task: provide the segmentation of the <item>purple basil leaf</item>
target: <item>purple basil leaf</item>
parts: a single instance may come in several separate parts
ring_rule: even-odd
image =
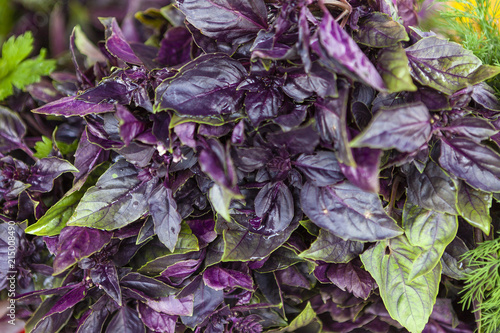
[[[155,60],[162,65],[170,67],[186,63],[191,60],[191,50],[192,36],[189,31],[189,30],[184,27],[173,27],[165,32],[163,39],[161,40],[160,47],[157,58]]]
[[[234,45],[227,42],[218,41],[205,35],[199,30],[188,22],[186,22],[186,27],[190,32],[192,36],[194,41],[193,45],[195,45],[199,48],[198,52],[194,52],[195,54],[206,53],[206,54],[213,53],[223,53],[229,56],[233,55],[238,49],[239,45]]]
[[[135,272],[131,272],[121,278],[120,283],[121,286],[131,289],[144,294],[146,296],[152,298],[166,297],[170,295],[179,292],[175,289],[158,280]]]
[[[262,267],[252,267],[250,268],[260,273],[267,273],[277,271],[293,265],[299,262],[301,262],[304,260],[298,256],[294,250],[291,250],[284,246],[282,246],[272,253],[267,260],[263,263]]]
[[[116,77],[113,77],[109,79],[103,79],[96,87],[88,89],[82,94],[77,96],[76,98],[85,102],[94,104],[107,103],[114,103],[115,101],[120,104],[125,105],[130,104],[131,100],[131,97],[127,88],[127,84],[121,80],[117,80]]]
[[[123,105],[127,105],[132,103],[132,100],[137,105],[151,112],[153,111],[152,105],[147,91],[148,77],[144,68],[134,68],[136,69],[118,70],[110,76],[104,79],[94,88],[89,89],[76,98],[92,103],[113,102]]]
[[[371,111],[374,115],[375,114],[381,109],[386,108],[390,108],[398,106],[404,106],[404,104],[407,104],[405,98],[402,98],[401,93],[389,93],[391,94],[383,93],[379,93],[372,102],[372,106]]]
[[[112,234],[106,231],[88,228],[76,227],[66,227],[60,232],[56,255],[54,261],[54,276],[62,272],[82,259],[87,257],[101,250],[104,246],[110,242]]]
[[[146,305],[155,311],[166,314],[171,315],[176,315],[189,316],[193,315],[193,308],[194,304],[193,299],[193,295],[188,295],[185,297],[180,297],[178,298],[174,295],[166,297],[161,297],[158,299],[148,299]]]
[[[336,89],[336,75],[322,66],[318,62],[314,62],[310,70],[306,73],[301,69],[293,68],[291,71],[287,72],[287,79],[285,84],[283,87],[283,91],[297,102],[302,102],[307,98],[311,96],[315,93],[320,97],[324,98],[329,97],[337,97],[338,93]]]
[[[483,107],[489,110],[494,111],[500,111],[500,103],[498,99],[495,95],[495,90],[486,84],[483,82],[473,87],[472,95],[472,99],[477,103]]]
[[[193,290],[195,293],[191,293],[194,297],[193,312],[191,316],[181,316],[181,319],[184,325],[188,327],[193,328],[202,323],[220,304],[224,302],[224,294],[222,290],[215,290],[205,284],[201,276],[196,277],[190,285],[186,286],[185,289]],[[183,290],[179,296],[179,298],[184,291]]]
[[[75,189],[78,190],[85,182],[88,176],[93,169],[98,165],[108,159],[109,153],[98,146],[93,144],[88,140],[87,135],[87,131],[83,130],[77,149],[75,153],[75,167],[80,171],[74,173],[75,177],[73,183]]]
[[[416,150],[426,143],[429,138],[431,133],[430,114],[426,106],[419,102],[418,104],[399,106],[391,108],[380,109],[375,115],[371,122],[365,130],[350,142],[351,147],[365,147],[385,149],[394,148],[402,152],[412,152]]]
[[[197,145],[196,138],[195,140],[196,123],[190,122],[185,123],[179,124],[174,127],[174,131],[177,135],[182,143],[182,144],[192,148],[195,149]],[[202,135],[201,132],[200,135]]]
[[[138,301],[137,308],[138,312],[141,319],[146,326],[153,331],[162,332],[174,332],[178,316],[173,316],[158,312],[152,309],[143,303]]]
[[[50,315],[46,316],[46,315],[52,308],[56,303],[58,299],[57,297],[52,297],[45,300],[37,309],[37,310],[29,322],[26,323],[26,329],[30,332],[42,333],[49,332],[57,332],[63,328],[73,314],[73,309],[69,308],[62,312],[55,312]]]
[[[204,259],[205,251],[198,251],[193,244],[187,244],[194,249],[185,249],[182,254],[172,254],[158,239],[154,239],[150,242],[149,242],[147,247],[143,247],[136,257],[134,258],[136,262],[135,266],[139,266],[139,272],[155,276],[159,275],[171,266],[173,266],[169,273],[175,270],[175,273],[186,273],[189,267],[187,269],[185,264],[190,264],[195,266]],[[195,242],[198,240],[194,236]],[[188,275],[193,272],[189,271]],[[187,233],[183,236],[186,237]],[[187,242],[191,242],[189,239]]]
[[[120,59],[128,63],[139,65],[143,64],[141,60],[136,56],[132,49],[130,45],[125,39],[125,37],[117,22],[115,18],[100,18],[101,23],[105,26],[106,40],[106,47],[109,52]]]
[[[418,87],[418,91],[412,92],[409,98],[409,101],[414,102],[421,102],[425,104],[429,110],[429,111],[433,111],[450,110],[451,108],[450,104],[449,97],[441,92],[431,88],[425,87]]]
[[[131,112],[125,106],[117,105],[116,117],[119,119],[120,127],[120,135],[125,145],[129,145],[132,140],[140,134],[145,131],[146,125],[142,122],[137,120]]]
[[[419,89],[414,85],[409,69],[407,56],[405,51],[401,45],[395,45],[397,46],[386,47],[379,51],[377,59],[378,61],[376,67],[381,75],[389,91],[392,92],[415,91]]]
[[[302,154],[293,164],[306,175],[306,178],[316,186],[325,186],[332,185],[344,179],[344,175],[341,173],[339,164],[334,153],[329,151],[317,151],[314,155],[308,155]]]
[[[178,239],[178,237],[181,227],[181,217],[177,211],[177,204],[172,195],[172,190],[160,184],[152,193],[148,200],[149,210],[154,222],[154,229],[160,240],[163,244],[173,252]]]
[[[420,20],[419,19],[419,14],[423,14],[421,13],[417,14],[417,12],[414,5],[414,2],[410,0],[400,0],[397,4],[397,15],[401,18],[402,22],[405,26],[406,27],[414,26],[418,26]]]
[[[485,119],[468,117],[460,118],[455,120],[443,130],[451,131],[458,134],[469,138],[478,143],[481,143],[481,141],[485,140],[498,133],[498,130]]]
[[[435,37],[428,37],[420,40],[406,49],[412,75],[414,79],[423,85],[431,87],[444,93],[450,95],[470,85],[474,85],[483,81],[497,74],[500,71],[496,67],[481,65],[481,60],[473,55],[471,51],[466,50],[459,44]],[[453,63],[451,66],[448,59],[453,59]]]
[[[200,247],[204,247],[214,241],[217,236],[217,232],[213,229],[215,229],[215,221],[212,219],[207,219],[205,220],[190,220],[186,221],[186,222],[192,231],[194,235],[198,238],[198,242]]]
[[[292,222],[285,230],[271,237],[265,235],[252,232],[234,223],[229,226],[229,228],[223,231],[224,247],[224,253],[221,261],[243,261],[264,259],[283,244],[290,236],[293,231],[297,228],[297,223]]]
[[[364,244],[356,241],[344,240],[336,236],[332,233],[324,229],[320,229],[318,238],[312,243],[310,248],[300,253],[300,257],[315,260],[319,260],[330,263],[346,263],[355,258],[364,251]]]
[[[274,157],[271,150],[263,147],[242,147],[240,148],[234,148],[233,151],[234,162],[237,168],[245,172],[251,172],[261,168]]]
[[[315,224],[346,240],[371,241],[380,240],[395,237],[399,235],[403,232],[392,218],[387,215],[382,206],[380,199],[377,194],[366,192],[360,189],[348,182],[344,182],[325,187],[316,187],[311,182],[306,182],[302,189],[301,196],[301,205],[304,212]]]
[[[328,278],[337,286],[344,291],[346,290],[352,293],[358,298],[367,299],[376,285],[374,280],[368,272],[354,264],[351,262],[344,264],[332,264],[328,270],[327,273]]]
[[[52,102],[61,98],[66,97],[58,91],[50,81],[41,80],[41,82],[29,85],[25,88],[35,100],[38,100],[44,103]]]
[[[39,299],[40,296],[50,295],[54,295],[61,296],[67,293],[71,290],[79,287],[85,283],[81,282],[80,282],[75,284],[71,284],[55,288],[49,289],[45,289],[37,290],[21,294],[16,296],[16,299],[24,301],[25,300],[30,301],[34,299]]]
[[[263,120],[275,118],[278,114],[284,98],[282,91],[276,87],[272,86],[257,92],[248,92],[245,99],[246,112],[252,124],[257,127]]]
[[[287,186],[282,182],[278,182],[274,183],[269,183],[260,190],[255,199],[255,211],[257,216],[262,218],[265,226],[266,230],[272,233],[277,233],[282,231],[289,226],[294,216],[294,204],[292,194]]]
[[[236,182],[236,172],[234,168],[233,163],[230,157],[230,154],[224,146],[216,139],[210,139],[208,142],[208,147],[202,150],[198,159],[202,171],[207,174],[210,178],[218,184],[226,188],[231,189],[233,188]]]
[[[278,147],[286,147],[288,151],[292,154],[297,154],[301,153],[312,154],[314,150],[319,143],[319,135],[315,130],[315,126],[311,123],[304,126],[282,133],[278,132],[270,133],[267,137],[268,141],[274,145]]]
[[[31,169],[31,173],[26,182],[31,185],[30,190],[38,192],[48,192],[52,190],[53,186],[53,182],[55,178],[59,177],[62,173],[69,172],[78,172],[79,170],[75,168],[72,164],[65,160],[55,157],[49,157],[38,160],[35,165]]]
[[[368,314],[364,314],[353,318],[344,319],[341,321],[329,321],[324,324],[323,329],[329,332],[368,332],[364,329],[365,325],[373,321],[373,320],[377,318],[373,315]]]
[[[299,265],[294,265],[278,271],[274,273],[278,282],[280,286],[288,286],[302,288],[310,290],[311,288],[311,281],[309,281],[299,269],[298,270]]]
[[[434,211],[456,215],[457,211],[456,205],[457,201],[457,187],[453,180],[435,163],[430,160],[421,174],[416,167],[413,167],[407,178],[408,180],[407,195],[409,200],[421,207]]]
[[[90,103],[77,99],[74,97],[67,97],[60,99],[33,110],[31,112],[49,115],[63,116],[67,117],[72,116],[83,116],[91,114],[105,113],[114,111],[115,107],[114,104],[108,103],[104,103],[96,104]]]
[[[205,250],[200,251],[200,257],[197,259],[186,260],[177,262],[164,270],[161,275],[169,284],[177,286],[180,285],[195,272],[199,269],[205,256]]]
[[[155,235],[154,230],[154,225],[151,217],[148,217],[141,228],[137,237],[136,244],[140,245],[149,240]]]
[[[116,309],[116,305],[114,302],[110,302],[110,298],[105,294],[92,305],[88,311],[90,311],[89,315],[82,321],[79,324],[76,333],[95,332],[101,332],[105,322],[109,315]]]
[[[379,48],[394,46],[403,41],[409,41],[409,38],[403,25],[393,20],[389,15],[378,12],[373,12],[359,20],[359,30],[356,31],[353,38],[359,43],[372,47]]]
[[[87,138],[91,143],[96,144],[105,149],[120,148],[124,146],[120,136],[119,129],[119,120],[115,117],[114,113],[107,113],[97,116],[86,116],[87,126]]]
[[[443,269],[442,273],[454,279],[461,280],[465,278],[466,274],[470,273],[472,270],[465,266],[464,262],[461,260],[464,254],[469,250],[463,241],[463,240],[456,236],[455,238],[446,248],[441,259]]]
[[[122,306],[122,296],[120,287],[119,283],[118,274],[116,268],[114,264],[109,262],[105,262],[90,270],[90,276],[93,283],[104,290],[119,306]]]
[[[492,204],[492,193],[487,193],[470,187],[461,180],[458,187],[457,200],[457,209],[461,216],[471,225],[483,231],[487,236],[490,232],[492,220],[490,215],[490,211]]]
[[[349,144],[350,137],[348,132],[347,123],[347,104],[349,96],[349,88],[344,85],[338,88],[339,97],[335,99],[330,98],[324,99],[317,99],[314,105],[316,109],[315,117],[316,123],[321,139],[327,142],[334,144],[338,161],[349,166],[355,166],[355,162]]]
[[[307,113],[308,105],[294,104],[289,102],[285,102],[284,109],[291,110],[289,113],[280,115],[281,116],[276,117],[273,121],[280,126],[282,130],[286,132],[291,130],[301,125],[306,117]]]
[[[74,307],[74,306],[85,298],[87,290],[87,286],[83,284],[71,290],[59,298],[57,302],[53,306],[49,312],[45,316],[47,317],[57,313],[61,313],[65,311]],[[37,324],[38,325],[41,323]]]
[[[23,145],[23,138],[26,132],[26,128],[18,114],[4,107],[0,106],[0,153],[6,153],[10,151],[18,148]]]
[[[130,163],[140,168],[146,167],[149,163],[156,150],[154,146],[146,145],[134,142],[131,142],[130,145],[114,150],[124,157]]]
[[[172,163],[169,169],[170,172],[176,172],[189,169],[190,168],[194,166],[198,161],[194,151],[188,147],[181,147],[182,159],[178,162],[176,162]]]
[[[242,65],[237,61],[224,54],[209,54],[200,56],[183,67],[175,77],[168,79],[161,83],[156,90],[155,107],[157,111],[168,109],[172,109],[183,115],[204,116],[209,116],[218,115],[226,113],[233,113],[239,110],[244,91],[237,91],[236,88],[246,75],[246,71]]]
[[[259,31],[255,40],[250,50],[252,53],[252,60],[259,58],[263,59],[278,60],[282,60],[289,59],[295,55],[294,49],[286,44],[280,43],[276,41],[276,34],[272,32],[262,30]]]
[[[311,57],[309,49],[310,43],[310,31],[308,17],[315,17],[311,13],[307,6],[303,6],[300,11],[298,26],[299,34],[297,44],[297,51],[300,56],[306,72],[310,71],[312,64]]]
[[[259,30],[263,29],[267,29],[267,14],[266,5],[263,0],[256,0],[251,2],[239,0],[177,0],[177,4],[179,8],[186,16],[186,20],[202,32],[202,34],[222,42],[227,42],[233,44],[241,44],[254,38]]]
[[[268,303],[273,304],[283,304],[283,297],[282,292],[280,286],[277,281],[275,273],[263,273],[265,274],[254,272],[254,278],[259,290],[261,291]],[[284,312],[284,308],[280,312],[282,315]]]
[[[367,148],[352,149],[356,166],[350,166],[340,163],[340,169],[347,179],[353,184],[361,189],[369,192],[378,193],[380,188],[379,181],[379,171],[380,161],[382,154],[382,150]]]
[[[141,42],[131,41],[129,44],[133,52],[136,56],[144,65],[143,69],[153,70],[158,68],[159,64],[155,60],[159,49],[155,46],[147,45]],[[150,103],[149,99],[145,102]],[[123,21],[127,20],[127,18]]]
[[[107,326],[106,333],[145,333],[145,328],[143,323],[139,317],[136,311],[127,306],[123,306],[116,312],[111,320]]]
[[[146,213],[148,205],[147,200],[154,186],[154,181],[142,181],[138,178],[139,172],[135,167],[124,160],[120,160],[109,168],[99,179],[94,187],[91,187],[82,198],[73,215],[68,222],[68,225],[79,226],[86,226],[108,230],[120,228],[133,222]]]
[[[198,134],[203,136],[207,138],[219,138],[228,134],[233,130],[234,125],[232,124],[227,124],[219,126],[213,126],[205,124],[200,124],[199,128],[198,129]]]
[[[490,148],[486,146],[476,143],[472,140],[460,137],[457,137],[450,140],[442,140],[440,150],[439,163],[442,168],[459,178],[465,180],[468,184],[477,189],[487,192],[500,192],[500,155]]]
[[[203,280],[205,284],[215,290],[220,290],[237,288],[241,288],[249,290],[253,290],[253,282],[251,276],[239,271],[230,269],[223,268],[217,265],[207,268],[203,273]]]
[[[361,50],[354,40],[349,35],[335,20],[325,7],[324,15],[318,30],[317,35],[318,41],[311,46],[320,57],[320,61],[326,66],[334,71],[345,75],[355,80],[359,80],[364,83],[371,86],[376,89],[382,91],[387,89],[380,75],[368,58]]]

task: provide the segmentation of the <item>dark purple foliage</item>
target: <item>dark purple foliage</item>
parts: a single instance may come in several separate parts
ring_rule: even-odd
[[[6,99],[0,107],[0,287],[8,291],[10,274],[16,275],[18,308],[31,332],[327,332],[393,332],[407,328],[413,332],[472,332],[472,315],[458,312],[456,291],[464,285],[459,281],[469,269],[460,257],[496,227],[500,183],[499,118],[500,104],[486,81],[498,73],[497,67],[487,66],[460,45],[408,27],[418,22],[413,1],[219,0],[128,0],[126,17],[101,17],[103,36],[85,36],[79,27],[72,32],[69,43],[72,66],[54,74]],[[412,305],[422,299],[425,307],[402,317],[394,307],[415,295]]]

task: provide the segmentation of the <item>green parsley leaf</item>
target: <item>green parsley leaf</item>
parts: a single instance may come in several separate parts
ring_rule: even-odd
[[[35,147],[36,153],[33,155],[39,158],[43,158],[48,157],[51,152],[53,148],[53,144],[50,138],[46,137],[47,136],[42,136],[42,141],[39,141],[35,143]]]
[[[2,46],[2,56],[0,59],[0,101],[13,94],[13,86],[19,89],[23,89],[27,85],[38,82],[41,76],[50,74],[55,68],[56,63],[55,60],[45,60],[46,50],[42,49],[38,57],[33,59],[24,60],[29,56],[33,49],[33,37],[30,31],[23,35],[9,38]]]

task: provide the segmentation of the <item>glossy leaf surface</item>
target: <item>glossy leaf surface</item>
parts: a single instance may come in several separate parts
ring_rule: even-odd
[[[349,144],[353,147],[366,147],[386,149],[391,148],[395,148],[402,152],[413,152],[428,141],[431,132],[430,115],[428,110],[425,104],[417,104],[400,106],[382,109],[377,112],[367,128]]]
[[[147,197],[150,195],[152,184],[142,181],[137,178],[138,172],[136,168],[124,160],[121,160],[112,166],[100,177],[95,186],[90,188],[85,194],[78,205],[73,215],[68,222],[68,225],[77,226],[85,226],[107,230],[112,230],[126,225],[136,220],[147,211]]]
[[[62,230],[58,240],[56,256],[54,262],[54,273],[56,274],[60,273],[80,260],[87,257],[100,250],[111,240],[111,233],[95,229],[78,227],[67,227]]]
[[[255,199],[255,207],[256,215],[262,218],[267,230],[270,232],[275,233],[280,232],[289,226],[294,216],[294,204],[292,194],[287,186],[281,182],[269,183],[260,190]]]
[[[492,194],[472,188],[462,181],[458,187],[457,198],[457,210],[462,217],[473,226],[480,229],[487,235],[489,234],[492,220],[490,214],[490,210],[492,203]]]
[[[368,58],[361,50],[354,40],[347,34],[335,20],[329,12],[325,10],[324,15],[321,21],[318,32],[318,40],[317,44],[313,45],[313,49],[320,55],[321,62],[328,67],[371,86],[378,90],[385,90],[386,87],[380,75]],[[342,47],[336,47],[336,45],[342,45]]]
[[[441,146],[441,153],[439,157],[439,163],[443,168],[452,174],[466,181],[468,184],[477,189],[489,192],[500,192],[500,155],[490,148],[484,145],[478,144],[471,140],[461,137],[457,137],[450,140],[443,140]]]
[[[412,168],[408,178],[408,186],[407,193],[409,200],[421,207],[431,210],[456,215],[457,211],[456,205],[457,203],[457,190],[455,182],[434,162],[429,162],[421,174],[417,168]]]
[[[464,88],[468,85],[473,85],[485,80],[499,73],[497,68],[490,72],[486,66],[481,65],[481,61],[469,51],[458,44],[434,37],[426,37],[406,49],[413,77],[420,83],[450,95],[460,89]]]
[[[363,252],[363,243],[357,241],[345,240],[324,229],[320,229],[318,238],[312,243],[310,248],[300,253],[300,257],[328,262],[331,263],[346,263],[355,258]]]
[[[393,46],[402,41],[408,41],[409,38],[403,25],[393,20],[389,15],[378,12],[374,12],[365,17],[358,23],[360,27],[359,29],[355,34],[355,40],[360,43],[369,46],[379,48]]]
[[[217,0],[204,0],[200,1],[190,0],[178,0],[177,2],[180,10],[185,14],[188,21],[205,35],[218,40],[231,43],[241,43],[247,41],[256,35],[259,30],[267,28],[267,11],[264,1],[260,0],[249,2],[238,0],[239,1]]]
[[[407,201],[403,214],[403,226],[405,230],[405,234],[410,244],[415,247],[419,247],[422,251],[414,261],[408,279],[411,281],[418,277],[428,273],[438,264],[445,249],[451,241],[455,238],[458,228],[457,216],[431,211],[411,204]]]
[[[155,232],[158,236],[161,242],[173,252],[175,248],[181,228],[181,223],[182,219],[177,210],[177,205],[172,195],[172,191],[161,185],[155,189],[148,200],[149,210],[152,216],[154,225]]]
[[[202,116],[211,116],[229,113],[233,113],[238,110],[243,96],[242,91],[236,91],[236,87],[238,86],[245,76],[245,68],[238,62],[225,55],[219,54],[209,54],[200,56],[182,68],[178,74],[171,79],[166,80],[156,89],[156,111],[172,109],[183,115]]]
[[[327,230],[337,236],[345,240],[372,241],[390,238],[400,235],[402,231],[397,225],[394,220],[387,215],[383,209],[379,198],[376,194],[363,191],[348,182],[343,182],[335,185],[324,187],[317,187],[308,181],[302,188],[301,197],[301,205],[304,212],[316,225]]]
[[[392,318],[396,320],[413,333],[422,332],[431,314],[437,296],[441,273],[441,264],[439,263],[429,272],[410,281],[409,277],[414,261],[420,253],[408,241],[404,235],[380,242],[363,253],[360,257],[365,267],[377,283],[385,306]]]

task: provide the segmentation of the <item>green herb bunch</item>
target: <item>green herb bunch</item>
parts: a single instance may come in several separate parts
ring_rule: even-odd
[[[500,1],[496,0],[459,0],[453,1],[437,0],[442,4],[442,8],[439,12],[439,17],[433,24],[436,30],[463,45],[463,47],[471,51],[486,64],[493,65],[500,65]],[[500,78],[496,77],[488,83],[493,86],[498,93],[500,93]]]
[[[498,237],[492,240],[488,240],[481,243],[474,249],[467,252],[463,255],[463,260],[470,269],[465,275],[466,277],[462,301],[464,307],[475,308],[478,324],[479,332],[484,333],[495,333],[500,331],[500,259],[498,255],[500,252],[500,238]]]
[[[3,45],[0,60],[0,101],[14,93],[13,87],[20,89],[24,88],[28,85],[40,81],[41,76],[50,74],[56,68],[56,61],[51,59],[45,60],[46,50],[42,49],[38,57],[31,59],[26,59],[33,52],[33,37],[30,31],[18,37],[11,36]]]

